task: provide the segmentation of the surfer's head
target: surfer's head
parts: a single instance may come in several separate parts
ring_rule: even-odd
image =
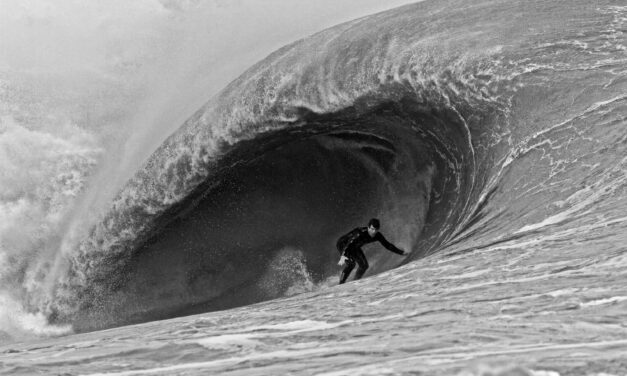
[[[368,223],[368,232],[371,237],[374,237],[379,230],[380,226],[380,223],[378,219],[374,218],[372,218]]]

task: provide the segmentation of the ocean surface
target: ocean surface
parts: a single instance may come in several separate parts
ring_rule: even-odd
[[[622,1],[478,1],[442,0],[412,4],[344,23],[283,47],[251,67],[203,105],[165,140],[105,203],[96,208],[87,197],[81,200],[81,210],[102,212],[90,219],[63,225],[66,235],[53,244],[63,252],[52,251],[28,258],[6,252],[0,259],[3,306],[19,302],[19,319],[0,327],[0,374],[128,375],[259,374],[381,375],[386,374],[463,375],[626,375],[627,371],[627,7]],[[338,286],[336,238],[373,217],[380,218],[384,236],[411,254],[401,258],[375,244],[364,248],[371,265],[364,279]],[[86,170],[97,162],[97,149],[84,147],[93,141],[79,133],[65,148],[75,150],[71,163]],[[81,191],[80,172],[56,185]],[[0,132],[16,131],[16,126],[6,125]],[[6,244],[20,243],[6,235]]]

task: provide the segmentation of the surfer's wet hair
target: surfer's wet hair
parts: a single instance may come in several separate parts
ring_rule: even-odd
[[[368,224],[369,228],[371,226],[375,228],[375,229],[379,229],[380,227],[380,222],[377,218],[373,218],[369,220]]]

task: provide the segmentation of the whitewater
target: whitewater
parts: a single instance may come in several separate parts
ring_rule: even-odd
[[[627,373],[626,211],[627,207],[627,6],[617,1],[449,1],[424,1],[345,22],[286,45],[249,67],[231,67],[244,72],[218,92],[187,56],[176,54],[151,70],[119,62],[107,67],[106,85],[85,72],[69,81],[47,77],[47,83],[68,85],[60,99],[55,85],[45,86],[2,66],[0,149],[2,156],[0,243],[0,371],[4,374],[297,374],[622,375]],[[365,248],[371,266],[364,279],[337,287],[336,238],[371,217],[380,217],[384,235],[411,253],[402,259],[374,246]],[[141,37],[159,46],[175,46],[191,25],[156,6],[153,17],[166,17],[169,29]],[[77,120],[64,118],[85,86],[91,95],[87,115]],[[196,36],[178,52],[202,51]],[[128,100],[155,92],[150,101],[128,107]],[[173,71],[158,90],[144,84]],[[156,47],[135,53],[148,60],[163,51]],[[34,103],[21,101],[34,92],[44,97]],[[194,12],[193,31],[207,14]],[[53,133],[31,124],[56,123]],[[111,129],[107,123],[128,120],[128,126]]]

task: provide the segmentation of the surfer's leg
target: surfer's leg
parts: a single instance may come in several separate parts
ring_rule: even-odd
[[[354,279],[357,280],[361,278],[368,268],[369,266],[366,258],[362,250],[358,249],[354,254],[354,258],[358,266]]]
[[[347,258],[346,265],[341,273],[340,277],[339,284],[343,284],[346,280],[352,271],[355,265],[355,263],[351,258]]]

